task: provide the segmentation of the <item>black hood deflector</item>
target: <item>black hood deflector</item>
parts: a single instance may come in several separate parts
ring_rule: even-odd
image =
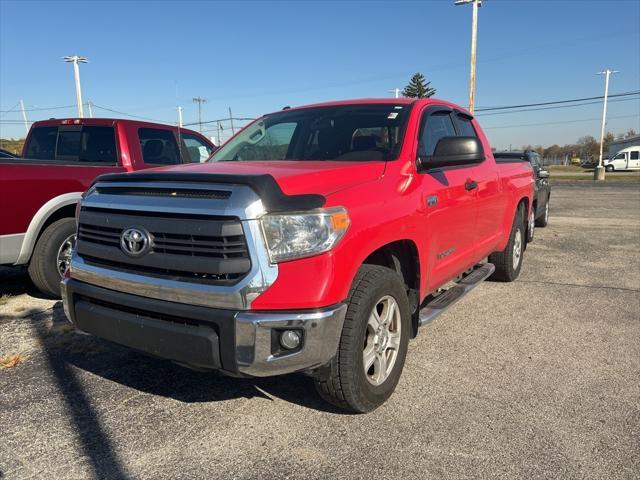
[[[267,212],[305,211],[322,207],[325,203],[325,197],[319,194],[308,194],[288,195],[283,192],[274,177],[270,174],[248,175],[210,173],[148,172],[136,172],[132,173],[119,173],[105,174],[97,177],[94,183],[99,182],[184,182],[246,185],[253,189],[260,197]]]

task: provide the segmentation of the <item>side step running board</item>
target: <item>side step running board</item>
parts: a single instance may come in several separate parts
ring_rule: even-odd
[[[492,263],[487,263],[482,265],[478,265],[468,274],[458,281],[451,287],[442,293],[429,300],[420,310],[418,322],[419,326],[423,326],[432,321],[447,309],[458,301],[478,285],[488,278],[495,271],[495,267]]]

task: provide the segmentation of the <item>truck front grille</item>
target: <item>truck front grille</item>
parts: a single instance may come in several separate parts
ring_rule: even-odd
[[[239,219],[234,217],[148,212],[133,213],[116,209],[83,207],[80,212],[78,232],[77,252],[88,263],[123,271],[192,282],[224,285],[236,282],[251,270],[251,261],[242,225]],[[149,233],[150,247],[147,253],[139,257],[132,257],[124,253],[120,246],[122,232],[129,228],[139,228]]]

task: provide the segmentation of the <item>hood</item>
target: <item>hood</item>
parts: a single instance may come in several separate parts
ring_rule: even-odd
[[[212,162],[156,168],[151,170],[156,172],[193,173],[206,174],[251,175],[267,174],[272,175],[284,193],[290,195],[313,193],[327,196],[338,191],[364,183],[376,180],[383,175],[385,168],[385,162],[377,161],[367,162],[361,161],[355,162],[333,161],[235,161],[233,162]],[[142,170],[148,173],[150,170]]]

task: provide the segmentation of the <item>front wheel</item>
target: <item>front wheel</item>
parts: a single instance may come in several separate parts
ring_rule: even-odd
[[[342,333],[337,353],[329,365],[316,372],[315,383],[319,394],[327,401],[343,409],[358,413],[363,413],[371,411],[383,404],[392,394],[398,382],[404,365],[408,344],[410,325],[410,308],[403,279],[394,271],[384,267],[373,265],[363,265],[358,272],[352,286]]]
[[[35,286],[45,295],[55,298],[60,298],[60,284],[62,277],[69,266],[71,255],[76,239],[76,226],[74,218],[63,218],[54,222],[43,231],[35,246],[29,265],[28,270],[31,279]]]
[[[614,171],[614,167],[612,165],[609,165],[605,166],[605,171],[608,172],[612,172]]]
[[[526,225],[525,218],[525,208],[521,205],[516,212],[512,226],[508,243],[503,251],[492,253],[489,257],[489,262],[495,264],[495,271],[490,278],[491,280],[509,282],[516,280],[520,273],[523,261],[525,232]]]

